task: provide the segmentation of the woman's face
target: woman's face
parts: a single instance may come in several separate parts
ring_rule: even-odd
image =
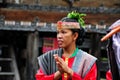
[[[75,44],[76,38],[75,34],[73,34],[71,30],[67,29],[60,29],[62,30],[58,30],[57,33],[58,46],[61,48],[65,48],[69,46],[72,46],[72,44]]]

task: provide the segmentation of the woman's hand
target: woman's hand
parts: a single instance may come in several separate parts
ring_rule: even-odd
[[[54,55],[54,57],[56,61],[57,67],[58,65],[58,69],[62,75],[62,73],[66,73],[70,75],[71,77],[73,74],[73,70],[70,68],[68,66],[63,59],[58,56],[59,55]]]
[[[57,71],[56,73],[55,71],[54,80],[58,80],[61,76],[61,75],[60,71]]]

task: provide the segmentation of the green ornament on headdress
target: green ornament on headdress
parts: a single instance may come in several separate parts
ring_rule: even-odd
[[[85,16],[87,15],[82,13],[81,14],[75,11],[70,12],[72,13],[68,13],[67,17],[73,19],[77,19],[80,25],[84,28],[85,28],[85,21],[83,19],[84,15]]]

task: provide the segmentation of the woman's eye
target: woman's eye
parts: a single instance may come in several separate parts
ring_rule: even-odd
[[[61,32],[64,34],[67,32],[63,31]]]

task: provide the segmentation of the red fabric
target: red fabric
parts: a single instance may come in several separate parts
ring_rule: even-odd
[[[112,80],[112,78],[111,71],[109,69],[106,74],[106,80]]]
[[[97,80],[97,67],[95,62],[94,65],[92,67],[83,80]]]
[[[95,63],[85,77],[82,79],[80,75],[74,72],[72,78],[72,80],[96,80],[97,76],[97,70],[96,63]],[[36,75],[36,80],[54,80],[54,74],[49,75],[45,75],[42,71],[43,70],[39,70],[37,74]],[[74,56],[73,58],[69,58],[68,62],[68,66],[71,68],[74,60]],[[64,80],[63,74],[62,76],[62,80]],[[63,60],[65,60],[64,56],[63,58],[62,56]]]
[[[36,80],[54,80],[54,74],[50,75],[46,75],[42,72],[43,71],[39,69],[35,77],[36,77]]]

